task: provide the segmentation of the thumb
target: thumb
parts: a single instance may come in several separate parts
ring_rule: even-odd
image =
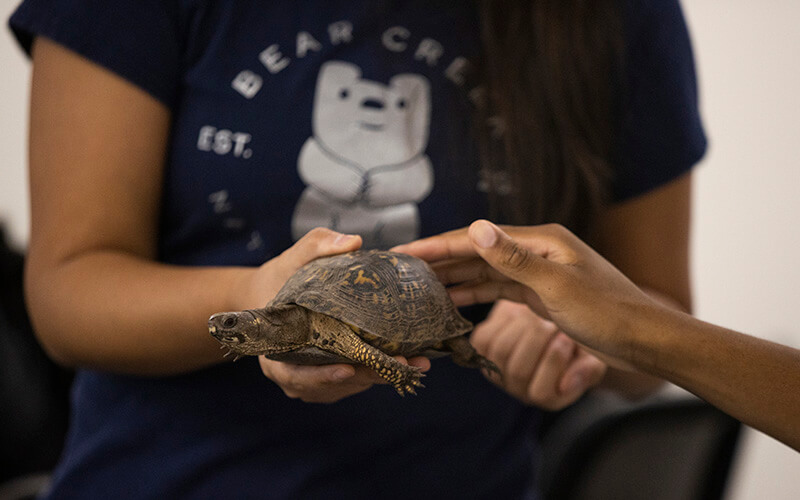
[[[485,220],[477,220],[469,228],[468,233],[474,248],[483,259],[499,272],[512,279],[532,287],[539,280],[548,276],[552,273],[554,264],[545,258],[522,246],[494,224]]]
[[[319,227],[311,230],[281,255],[288,266],[294,268],[298,268],[318,258],[356,250],[362,245],[360,236],[339,233],[326,228]]]

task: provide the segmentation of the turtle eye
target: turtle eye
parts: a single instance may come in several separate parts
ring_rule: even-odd
[[[226,318],[225,318],[222,323],[223,327],[228,328],[233,328],[237,323],[236,317],[230,316]]]

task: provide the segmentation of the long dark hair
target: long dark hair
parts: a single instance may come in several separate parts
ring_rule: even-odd
[[[616,87],[622,64],[622,16],[617,0],[478,0],[483,54],[477,66],[483,92],[476,102],[476,126],[484,183],[488,184],[489,200],[495,217],[514,224],[560,222],[585,237],[593,218],[607,199],[616,126]]]

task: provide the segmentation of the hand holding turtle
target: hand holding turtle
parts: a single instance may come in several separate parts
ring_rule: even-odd
[[[378,376],[376,372],[364,366],[347,364],[313,365],[301,365],[272,360],[259,355],[259,361],[263,374],[277,383],[288,397],[301,400],[308,403],[332,403],[366,390],[376,384],[387,384],[388,382]],[[430,369],[430,361],[424,357],[415,357],[408,360],[400,355],[393,358],[404,364],[419,367],[423,373]]]
[[[250,309],[262,307],[276,295],[289,277],[306,264],[318,258],[355,250],[361,247],[362,241],[360,236],[344,234],[320,227],[309,231],[293,245],[276,257],[264,263],[253,272],[247,275],[244,282],[236,289],[237,296],[230,303],[235,304],[235,309]]]

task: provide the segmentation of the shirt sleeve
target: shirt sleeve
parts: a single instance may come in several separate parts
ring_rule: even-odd
[[[169,107],[173,107],[177,98],[182,73],[180,23],[177,3],[166,0],[25,0],[10,17],[9,26],[23,49],[30,55],[33,40],[38,36],[46,37],[120,76],[141,88]]]
[[[685,20],[678,0],[640,0],[628,20],[628,32],[625,64],[627,80],[623,89],[621,129],[617,167],[612,193],[616,202],[637,196],[666,183],[689,171],[704,155],[707,145],[698,106],[697,81],[691,44]]]

